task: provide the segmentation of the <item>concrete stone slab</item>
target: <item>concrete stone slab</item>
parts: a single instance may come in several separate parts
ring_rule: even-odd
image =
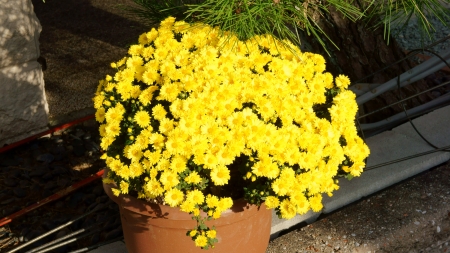
[[[29,0],[17,0],[13,1],[5,0],[0,0],[0,68],[21,64],[35,60],[39,57],[39,36],[42,29],[41,25],[34,12],[33,3]]]
[[[34,60],[29,62],[0,69],[0,146],[24,139],[47,129],[48,119],[48,114],[49,110],[44,90],[43,74],[40,65]]]
[[[117,241],[110,244],[105,245],[91,251],[88,252],[92,253],[126,253],[128,252],[126,248],[125,243],[122,241]]]
[[[34,8],[31,0],[17,0],[13,1],[5,0],[0,0],[0,123],[0,147],[21,140],[48,129],[47,127],[49,110],[44,89],[43,71],[37,61],[40,53],[39,48],[39,36],[42,29],[41,25],[34,12]]]
[[[272,213],[272,220],[271,235],[271,239],[277,238],[280,232],[298,224],[303,223],[309,224],[315,222],[322,212],[317,213],[310,210],[310,211],[303,215],[298,215],[293,218],[289,220],[280,219],[275,212],[274,210]]]
[[[446,106],[422,116],[413,120],[413,124],[422,135],[429,141],[433,144],[439,147],[450,145],[450,141],[449,138],[444,138],[450,136],[450,106]],[[413,128],[410,123],[405,123],[393,129],[394,132],[403,134],[415,139],[423,141],[422,139]]]

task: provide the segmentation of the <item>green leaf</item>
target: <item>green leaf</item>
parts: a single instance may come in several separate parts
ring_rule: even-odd
[[[450,17],[450,10],[443,3],[450,3],[450,0],[404,0],[400,1],[390,0],[385,1],[376,1],[368,15],[368,20],[374,20],[375,22],[374,28],[382,26],[384,29],[384,36],[388,44],[391,36],[391,27],[394,26],[400,27],[399,31],[403,30],[412,19],[417,19],[417,21],[419,28],[418,32],[422,35],[422,43],[426,37],[431,38],[431,34],[437,32],[428,19],[431,17],[435,17],[445,26],[449,26],[448,22],[446,22]]]
[[[347,174],[345,177],[350,181],[351,180],[355,177],[354,176],[350,174]]]

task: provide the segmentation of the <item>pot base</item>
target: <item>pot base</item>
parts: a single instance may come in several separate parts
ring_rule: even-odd
[[[111,190],[112,185],[108,184],[103,184],[104,189],[108,196],[119,205],[124,236],[127,249],[129,253],[201,253],[199,252],[226,253],[242,252],[249,253],[264,253],[269,243],[272,215],[272,211],[267,209],[263,203],[260,207],[249,204],[242,200],[234,201],[233,207],[223,212],[220,218],[216,220],[206,221],[206,225],[210,227],[215,226],[217,233],[217,237],[218,241],[213,249],[203,250],[195,245],[191,238],[185,234],[195,227],[196,223],[190,214],[183,212],[178,208],[173,208],[169,206],[153,204],[140,200],[128,195],[114,196]]]

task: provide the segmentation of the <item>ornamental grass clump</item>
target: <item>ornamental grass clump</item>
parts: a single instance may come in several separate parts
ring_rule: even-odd
[[[260,205],[263,201],[267,207],[275,209],[280,217],[288,219],[311,210],[318,211],[322,209],[322,193],[330,195],[338,188],[337,175],[359,176],[365,166],[365,160],[370,151],[356,132],[355,121],[357,106],[354,93],[346,89],[350,81],[346,76],[340,75],[335,78],[325,71],[325,59],[320,55],[301,51],[288,41],[281,41],[271,36],[257,36],[245,42],[239,40],[232,34],[201,24],[191,25],[168,17],[155,29],[141,35],[138,44],[130,46],[127,57],[110,65],[117,71],[113,77],[108,75],[100,82],[94,101],[96,120],[100,123],[101,145],[109,172],[104,183],[115,183],[114,195],[131,194],[151,202],[177,207],[193,216],[198,225],[187,232],[197,247],[210,248],[216,241],[216,230],[205,225],[206,219],[218,219],[223,211],[229,209],[236,198],[244,198],[250,203]]]

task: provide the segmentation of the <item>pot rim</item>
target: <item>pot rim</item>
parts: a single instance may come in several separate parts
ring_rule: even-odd
[[[182,211],[177,207],[171,207],[166,205],[151,203],[145,200],[137,198],[128,194],[120,194],[118,197],[113,194],[111,189],[115,187],[115,183],[108,184],[103,182],[103,187],[106,193],[119,207],[140,215],[149,216],[154,219],[159,218],[165,219],[169,218],[173,220],[186,221],[192,221],[193,215]],[[221,217],[213,220],[216,225],[235,223],[243,219],[247,219],[255,215],[262,208],[266,209],[264,202],[259,206],[253,204],[249,204],[245,199],[241,198],[233,201],[233,206],[229,209],[226,210],[221,213]],[[201,217],[208,217],[205,212],[201,211]],[[236,214],[242,217],[236,222]],[[105,172],[104,177],[108,174]]]

